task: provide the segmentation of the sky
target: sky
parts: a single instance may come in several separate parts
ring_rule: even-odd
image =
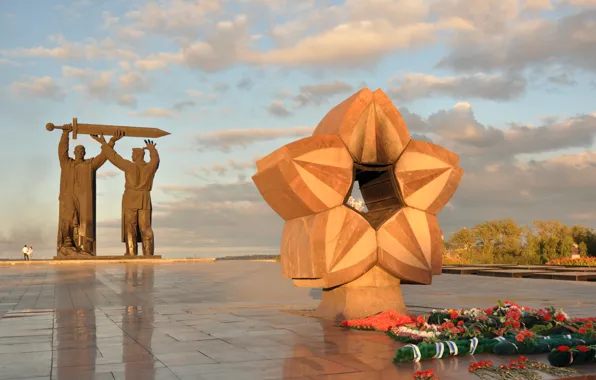
[[[456,195],[438,217],[446,234],[484,221],[510,217],[522,224],[549,218],[596,228],[596,153],[593,148],[596,123],[596,0],[302,0],[298,1],[270,0],[73,0],[0,0],[0,172],[0,257],[19,257],[23,244],[34,245],[37,258],[54,256],[58,214],[59,167],[57,152],[60,131],[46,132],[45,123],[67,124],[76,116],[81,123],[158,127],[172,134],[156,140],[162,161],[152,191],[156,253],[166,257],[199,257],[278,252],[283,222],[263,201],[250,178],[256,171],[255,160],[292,141],[307,136],[330,109],[363,87],[385,90],[400,111],[411,133],[459,153],[465,173]],[[125,176],[108,162],[97,172],[98,255],[123,254],[124,246],[120,241],[120,208]],[[115,148],[127,159],[132,147],[143,147],[142,139],[124,137]],[[89,158],[99,153],[101,147],[88,136],[81,136],[70,145],[84,144]]]

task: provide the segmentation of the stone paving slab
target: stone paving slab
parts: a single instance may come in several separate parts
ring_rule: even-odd
[[[6,267],[0,271],[0,352],[0,380],[19,379],[99,380],[218,379],[287,379],[300,380],[409,379],[417,369],[434,369],[442,380],[475,378],[466,372],[469,361],[491,359],[497,363],[507,362],[510,358],[485,355],[394,365],[391,361],[396,349],[404,345],[381,333],[339,329],[332,322],[299,316],[288,311],[315,308],[321,297],[321,291],[295,288],[290,280],[281,278],[280,263],[230,261],[211,264],[179,264],[145,263],[78,265],[34,265]],[[557,306],[576,316],[596,316],[595,283],[556,282],[538,279],[518,279],[471,276],[443,275],[435,277],[431,286],[404,285],[403,290],[405,300],[412,312],[423,313],[435,308],[460,307],[488,307],[505,298],[532,307]],[[584,366],[583,372],[596,373],[596,366]]]
[[[548,271],[540,270],[518,269],[502,269],[500,270],[486,270],[478,271],[476,274],[480,276],[504,277],[517,278],[521,278],[530,277],[533,275],[541,273],[553,273]]]
[[[532,277],[536,278],[557,280],[576,281],[596,281],[596,272],[587,272],[583,271],[581,272],[578,271],[574,272],[564,272],[542,273],[537,273],[532,275]]]
[[[447,274],[455,274],[464,275],[475,274],[481,271],[485,271],[486,269],[487,268],[479,267],[446,267],[442,268],[442,273]]]

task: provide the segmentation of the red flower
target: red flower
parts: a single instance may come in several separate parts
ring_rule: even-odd
[[[563,322],[567,320],[568,319],[564,316],[566,315],[561,314],[557,314],[555,318],[555,320],[559,322]]]
[[[464,333],[465,332],[465,328],[463,327],[459,327],[458,329],[460,333]]]
[[[525,336],[524,335],[520,333],[521,334],[517,334],[516,336],[516,340],[519,342],[523,342],[525,340]]]
[[[416,322],[419,324],[424,324],[426,321],[424,317],[424,316],[421,315],[416,318]]]
[[[524,370],[522,369],[526,369],[526,365],[524,364],[519,364],[518,368]]]
[[[544,320],[547,321],[551,321],[552,319],[552,318],[551,314],[548,314],[544,315]]]
[[[589,329],[593,328],[593,324],[590,322],[589,322],[585,324],[585,327]]]
[[[463,320],[459,320],[461,321],[458,321],[457,326],[463,326],[464,325],[464,321]]]
[[[562,352],[568,352],[570,349],[570,347],[565,345],[561,345],[563,346],[558,346],[556,349],[557,351]]]
[[[582,328],[579,328],[578,332],[581,334],[585,334],[587,333],[587,329],[584,327],[580,327]]]
[[[519,329],[520,327],[520,322],[518,321],[514,321],[512,324],[514,328]]]
[[[590,349],[590,348],[584,345],[580,345],[576,347],[578,351],[582,352],[584,353],[589,351]]]
[[[455,319],[459,317],[459,313],[457,311],[453,311],[450,315],[450,319]]]
[[[518,358],[519,363],[526,363],[528,359],[526,358],[528,357],[523,356],[519,356],[519,360]]]

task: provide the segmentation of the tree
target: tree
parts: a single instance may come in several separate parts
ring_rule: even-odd
[[[563,224],[562,222],[555,220],[548,220],[546,221],[534,221],[533,223],[536,229],[539,236],[543,238],[550,237],[556,238],[562,240],[564,236],[571,233],[571,229]]]
[[[540,254],[542,262],[546,262],[550,260],[558,258],[558,250],[559,240],[554,237],[545,237],[541,238],[540,245]]]
[[[583,242],[586,247],[586,256],[596,256],[596,234],[593,229],[577,225],[571,226],[571,234],[574,240],[579,244]]]
[[[579,243],[579,253],[580,257],[587,257],[588,253],[588,249],[586,243],[582,241],[582,242]]]
[[[573,248],[575,243],[571,235],[565,235],[561,241],[560,240],[559,249],[559,257],[564,258],[571,257],[573,252]]]
[[[471,251],[476,247],[477,243],[477,239],[471,230],[464,227],[450,235],[450,236],[446,245],[448,250],[459,251]]]

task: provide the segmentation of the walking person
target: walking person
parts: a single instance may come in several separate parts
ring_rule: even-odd
[[[28,250],[27,257],[28,255],[27,260],[28,261],[30,261],[31,257],[33,253],[33,248],[31,245]]]
[[[28,259],[28,254],[29,250],[27,246],[28,245],[24,245],[24,247],[22,249],[23,257],[26,262]]]

